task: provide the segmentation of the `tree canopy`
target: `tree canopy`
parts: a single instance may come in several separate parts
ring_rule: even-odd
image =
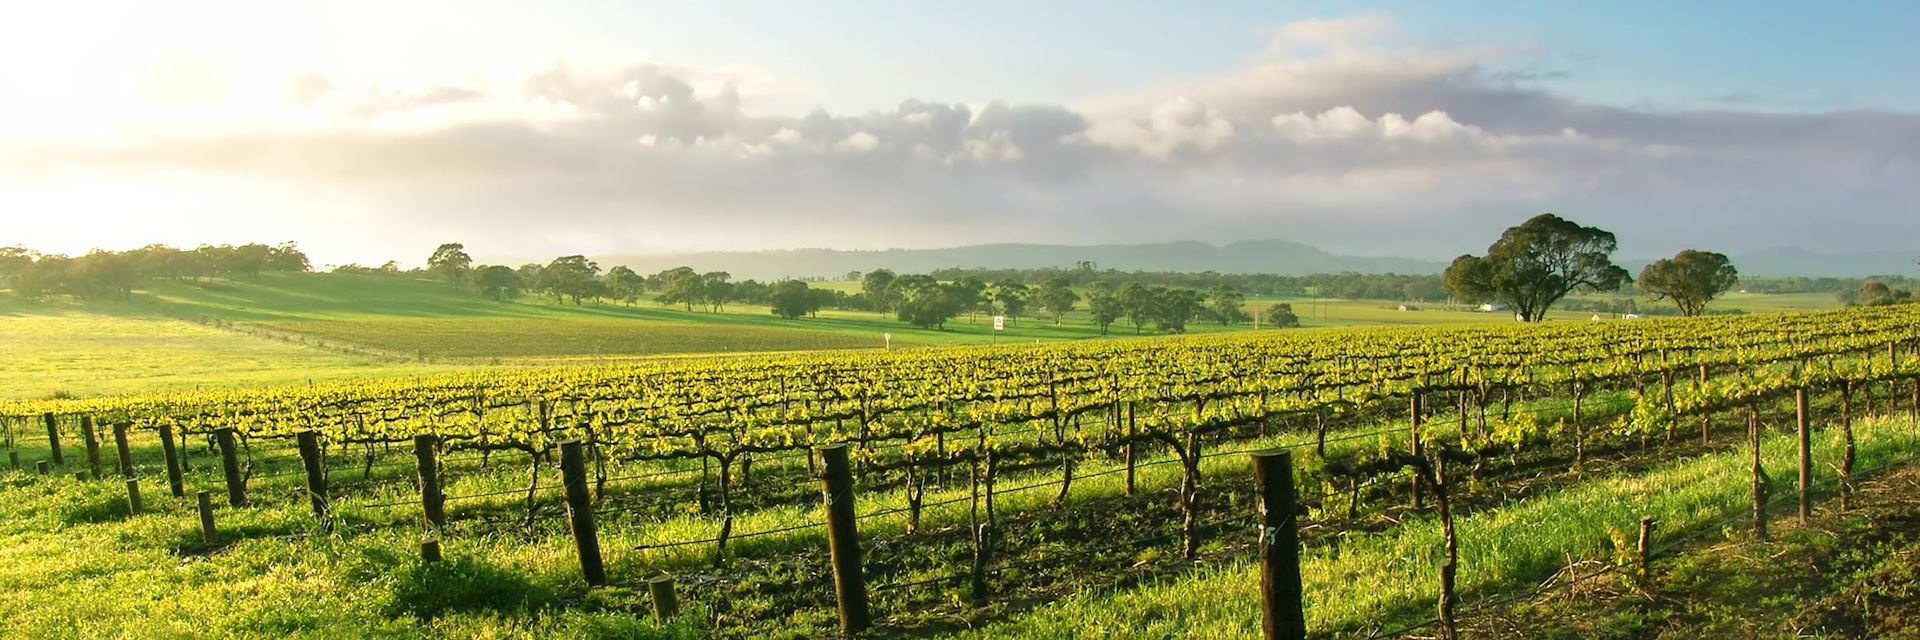
[[[1512,307],[1522,321],[1541,321],[1553,304],[1576,290],[1615,291],[1630,280],[1628,273],[1610,260],[1618,245],[1614,234],[1597,228],[1583,226],[1547,212],[1508,229],[1489,248],[1485,256],[1462,255],[1454,260],[1443,275],[1448,290],[1466,302],[1498,301]]]
[[[1679,308],[1682,315],[1690,317],[1700,315],[1711,301],[1736,284],[1739,279],[1738,272],[1726,255],[1689,249],[1680,252],[1672,258],[1658,260],[1648,265],[1642,270],[1638,280],[1638,287],[1655,299],[1671,299]]]
[[[449,243],[438,246],[427,262],[429,272],[443,279],[456,284],[464,282],[470,274],[470,270],[473,262],[471,256],[464,251],[464,246],[459,243]]]

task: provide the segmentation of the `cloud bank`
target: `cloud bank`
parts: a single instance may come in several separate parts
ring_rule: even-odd
[[[844,248],[923,247],[1010,241],[1076,244],[1283,237],[1350,253],[1442,258],[1483,248],[1501,228],[1546,210],[1619,232],[1627,253],[1646,257],[1690,246],[1734,251],[1786,245],[1814,248],[1915,249],[1920,237],[1920,114],[1885,112],[1786,114],[1727,111],[1657,112],[1575,103],[1529,84],[1529,74],[1512,71],[1518,54],[1494,48],[1414,49],[1379,43],[1396,28],[1391,17],[1370,15],[1287,24],[1239,68],[1077,105],[902,101],[895,109],[863,113],[761,113],[738,87],[767,81],[737,72],[644,62],[616,64],[563,61],[527,75],[405,87],[356,87],[318,73],[288,76],[284,113],[264,123],[144,132],[107,141],[0,143],[0,178],[16,185],[69,180],[191,181],[207,194],[248,193],[231,203],[191,201],[147,222],[191,226],[249,217],[248,231],[284,229],[327,259],[409,256],[442,240],[462,240],[484,253],[513,255],[813,246]],[[239,206],[251,213],[196,213]]]

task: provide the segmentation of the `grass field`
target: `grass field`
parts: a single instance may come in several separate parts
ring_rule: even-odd
[[[826,310],[811,318],[782,320],[758,305],[736,305],[717,313],[655,304],[564,304],[541,298],[498,303],[436,281],[410,277],[339,274],[266,274],[258,280],[191,282],[156,281],[126,302],[28,302],[0,293],[0,397],[33,397],[61,393],[87,395],[206,385],[275,384],[358,376],[401,376],[465,366],[535,365],[586,360],[827,349],[868,349],[1092,339],[1138,335],[1123,319],[1103,336],[1082,309],[1066,315],[1060,325],[1045,317],[1016,317],[1003,332],[993,332],[989,317],[962,315],[940,330],[915,328],[882,313]],[[1511,322],[1509,315],[1427,306],[1403,311],[1397,302],[1306,298],[1252,298],[1246,308],[1257,312],[1276,302],[1289,302],[1306,327]],[[1753,311],[1824,308],[1836,304],[1827,294],[1766,295],[1729,293],[1722,306]],[[1198,321],[1188,324],[1191,333],[1252,330],[1251,324],[1224,325]],[[1555,312],[1554,319],[1586,320],[1588,312]],[[857,291],[856,282],[825,282],[816,286]]]
[[[53,304],[24,305],[12,296],[0,295],[0,397],[35,397],[58,393],[93,395],[194,387],[207,384],[234,385],[285,384],[352,377],[406,375],[445,368],[412,364],[361,354],[342,353],[292,342],[264,338],[125,309]]]
[[[373,478],[388,489],[339,500],[340,527],[320,531],[298,492],[299,475],[259,477],[253,485],[256,507],[218,509],[219,526],[230,542],[210,549],[199,543],[192,501],[168,498],[151,464],[157,455],[149,439],[135,444],[148,492],[145,515],[129,516],[120,484],[0,472],[0,499],[12,505],[0,522],[0,632],[9,637],[580,637],[643,638],[708,637],[712,622],[704,608],[690,604],[686,616],[663,628],[643,613],[645,595],[628,586],[582,589],[565,528],[550,515],[534,535],[447,534],[447,562],[431,566],[418,561],[406,467],[380,467]],[[1737,446],[1634,470],[1602,474],[1461,516],[1461,587],[1469,599],[1531,586],[1574,561],[1610,561],[1617,553],[1610,532],[1628,530],[1642,513],[1659,519],[1658,543],[1745,512],[1745,450]],[[1168,570],[1146,583],[1082,589],[1077,596],[1006,617],[980,629],[928,636],[976,638],[1172,637],[1226,638],[1258,633],[1255,566],[1243,553],[1209,553],[1210,560]],[[1371,623],[1398,624],[1430,615],[1439,532],[1432,515],[1404,515],[1396,526],[1353,532],[1309,545],[1302,559],[1311,629],[1358,638]],[[602,522],[602,540],[615,575],[644,576],[666,569],[693,581],[707,564],[703,548],[632,549],[637,545],[711,533],[714,521],[690,514],[681,519]],[[742,600],[731,605],[741,614],[763,615],[767,636],[832,628],[831,594],[823,584],[801,597],[809,606]],[[485,507],[512,512],[525,476],[508,457],[487,473],[464,463],[447,488],[455,497],[504,490],[491,504],[457,503],[456,519]],[[1862,469],[1911,458],[1919,436],[1912,421],[1874,419],[1858,424]],[[1097,510],[1120,495],[1118,475],[1094,476],[1112,463],[1087,467],[1064,511]],[[815,529],[741,541],[733,548],[739,559],[820,548],[824,533]],[[819,520],[817,505],[765,508],[742,513],[735,531],[758,531]],[[1006,518],[1061,511],[1044,491],[1010,493],[1001,504]],[[1202,475],[1215,488],[1247,474],[1245,456],[1208,458]],[[1795,453],[1791,435],[1770,435],[1763,456],[1771,470],[1790,470]],[[219,487],[211,456],[196,443],[189,487]],[[862,534],[885,540],[899,534],[905,516],[896,513],[862,521]],[[963,503],[930,510],[926,526],[935,531],[967,521]],[[902,498],[895,489],[863,495],[863,512],[886,512]],[[1142,466],[1142,486],[1172,486],[1178,474],[1169,466]],[[1335,456],[1380,445],[1372,438],[1330,440]],[[1085,540],[1033,541],[1065,557]],[[1835,432],[1818,432],[1815,450],[1826,456],[1837,447]],[[360,478],[352,454],[334,479],[348,484]],[[1052,474],[1039,469],[1005,479],[1018,486]],[[622,476],[672,463],[650,462],[612,470]],[[1791,473],[1774,472],[1776,495],[1790,491]],[[1273,444],[1307,441],[1309,434],[1276,435]],[[687,479],[641,479],[665,489]],[[1723,535],[1736,541],[1747,535],[1736,524]],[[1437,420],[1434,437],[1446,437],[1448,421]],[[1142,563],[1166,563],[1168,558],[1142,553]],[[1230,534],[1212,545],[1239,545],[1241,539]],[[932,504],[951,499],[945,492],[927,496]]]

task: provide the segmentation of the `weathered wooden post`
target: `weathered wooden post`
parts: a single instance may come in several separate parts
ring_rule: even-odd
[[[1268,640],[1298,640],[1306,638],[1302,586],[1299,564],[1298,511],[1290,451],[1279,449],[1251,454],[1259,502],[1260,527],[1258,537],[1261,566],[1261,593],[1263,605],[1263,637]]]
[[[561,443],[563,482],[569,518],[569,523],[586,582],[591,586],[605,586],[606,580],[592,507],[591,491],[587,478],[586,459],[583,444],[576,439]]]
[[[1124,456],[1126,466],[1125,479],[1125,495],[1132,496],[1136,494],[1136,438],[1137,434],[1135,416],[1135,404],[1132,400],[1127,402],[1126,409],[1126,428],[1127,440],[1125,445]]]
[[[1585,384],[1576,378],[1572,385],[1572,390],[1573,403],[1571,409],[1571,418],[1573,434],[1574,452],[1574,460],[1573,471],[1577,474],[1584,474],[1584,447],[1586,439],[1585,427],[1582,415],[1583,398],[1585,390]]]
[[[1423,423],[1422,406],[1422,396],[1420,390],[1416,389],[1411,392],[1410,411],[1410,453],[1416,458],[1421,457],[1423,452],[1420,430]],[[1410,479],[1411,504],[1413,510],[1421,510],[1424,506],[1424,502],[1421,478],[1419,474],[1413,474]]]
[[[213,507],[211,499],[211,492],[206,490],[197,491],[197,504],[204,544],[213,545],[217,539],[217,533],[215,524]]]
[[[1756,407],[1749,403],[1748,416],[1751,456],[1752,494],[1752,512],[1753,528],[1757,538],[1764,540],[1768,538],[1765,506],[1770,490],[1770,478],[1763,468],[1761,454],[1761,429]]]
[[[441,544],[438,539],[428,539],[421,541],[420,546],[422,560],[427,563],[436,563],[442,561],[443,557],[442,553]]]
[[[172,495],[177,498],[185,497],[179,454],[174,443],[173,428],[169,425],[162,425],[159,430],[164,458],[166,464],[169,487]]]
[[[241,474],[233,428],[220,428],[215,431],[215,436],[222,459],[223,472],[230,505],[237,508],[247,505],[245,482]]]
[[[1444,445],[1435,450],[1428,468],[1432,475],[1430,479],[1443,531],[1443,557],[1439,568],[1440,584],[1440,595],[1437,603],[1438,623],[1441,640],[1457,640],[1459,636],[1454,612],[1459,602],[1455,587],[1458,563],[1456,532],[1449,499],[1450,482],[1446,470],[1446,449]]]
[[[113,426],[116,447],[118,472],[124,478],[133,478],[134,474],[129,445],[127,431],[130,425],[123,423],[118,423]]]
[[[1798,481],[1799,517],[1802,524],[1809,522],[1811,515],[1811,462],[1808,395],[1805,386],[1795,390],[1795,400],[1797,415],[1798,457]]]
[[[1652,576],[1650,566],[1650,539],[1653,520],[1650,516],[1643,516],[1640,520],[1639,532],[1637,544],[1637,552],[1640,583],[1643,589],[1649,589],[1652,582]]]
[[[1701,410],[1701,445],[1706,446],[1711,444],[1711,417],[1712,411],[1710,406],[1703,406]],[[1708,365],[1703,363],[1699,365],[1697,390],[1704,393],[1708,380]]]
[[[42,460],[36,462],[36,467],[38,475],[45,476],[50,475],[50,466],[48,461]]]
[[[863,574],[856,522],[853,481],[846,442],[819,447],[818,451],[825,468],[823,475],[823,493],[828,519],[829,547],[834,574],[839,615],[844,635],[852,636],[867,630],[871,623]]]
[[[82,434],[91,475],[95,479],[100,479],[100,460],[99,443],[95,429],[93,417],[83,415],[80,420]]]
[[[128,497],[129,515],[139,515],[143,510],[143,504],[137,479],[129,478],[125,480]]]
[[[1851,510],[1851,496],[1853,492],[1852,471],[1856,455],[1856,444],[1852,424],[1852,383],[1844,381],[1841,384],[1841,414],[1843,437],[1842,459],[1838,470],[1841,511]]]
[[[656,621],[663,622],[677,617],[679,610],[673,582],[670,576],[662,575],[647,580],[647,585],[652,601]]]
[[[313,512],[318,519],[326,520],[328,512],[328,490],[324,458],[319,444],[317,431],[305,430],[296,433],[297,447],[302,461],[305,478],[305,484]]]
[[[445,502],[441,484],[440,471],[437,464],[438,437],[430,434],[414,436],[413,443],[423,511],[426,521],[436,528],[444,528],[446,524],[444,506]]]
[[[54,464],[65,465],[65,460],[63,450],[60,439],[60,435],[56,418],[52,412],[47,412],[42,415],[48,434],[49,443]]]

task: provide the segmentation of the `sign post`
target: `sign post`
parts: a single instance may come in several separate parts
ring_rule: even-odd
[[[997,344],[997,337],[1004,329],[1004,316],[1000,315],[995,315],[993,319],[994,343]]]

